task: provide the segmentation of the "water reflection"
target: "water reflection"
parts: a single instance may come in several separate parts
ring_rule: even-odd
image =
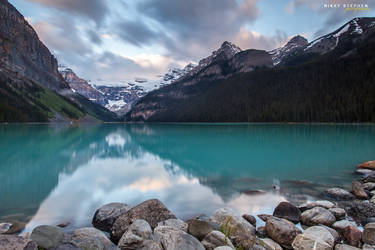
[[[233,207],[240,212],[253,214],[268,213],[281,201],[287,199],[304,200],[318,197],[322,189],[332,185],[349,184],[353,177],[351,173],[354,165],[361,161],[370,159],[375,152],[375,135],[373,126],[337,126],[269,125],[233,126],[163,125],[109,125],[74,127],[53,127],[45,125],[0,126],[0,201],[0,220],[16,219],[28,222],[27,231],[40,224],[57,224],[63,222],[71,222],[70,228],[88,225],[96,208],[103,204],[116,201],[134,205],[151,198],[159,198],[179,217],[186,218],[203,213],[209,214],[217,208],[225,206]],[[265,195],[247,195],[249,190],[262,189],[268,191]],[[271,186],[276,183],[281,185],[280,193],[273,192]]]

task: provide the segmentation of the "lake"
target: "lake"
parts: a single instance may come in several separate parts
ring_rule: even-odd
[[[321,198],[321,191],[334,186],[349,188],[353,179],[358,177],[353,174],[356,164],[375,159],[375,126],[369,125],[239,124],[104,124],[75,126],[61,125],[0,125],[0,221],[18,220],[27,223],[26,232],[40,224],[58,224],[62,222],[71,222],[69,229],[90,225],[95,210],[103,204],[111,202],[123,202],[134,205],[151,198],[158,198],[180,218],[185,219],[202,214],[210,215],[217,208],[229,206],[241,213],[272,213],[273,209],[280,201],[287,200],[298,203]],[[261,193],[256,190],[266,191]]]

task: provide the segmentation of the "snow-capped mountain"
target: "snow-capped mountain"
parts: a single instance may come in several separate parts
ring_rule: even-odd
[[[69,85],[73,92],[77,92],[92,101],[99,104],[121,116],[122,115],[126,114],[137,101],[151,91],[162,87],[172,83],[190,72],[196,65],[190,62],[184,69],[174,68],[169,69],[165,75],[160,76],[153,80],[141,79],[135,79],[134,82],[128,82],[120,85],[123,86],[106,86],[106,81],[99,81],[100,85],[91,85],[90,82],[78,77],[73,71],[73,70],[64,66],[59,66],[59,70],[64,79]]]
[[[299,35],[292,37],[292,39],[284,46],[268,52],[272,55],[272,60],[274,65],[277,65],[287,57],[291,54],[295,52],[299,49],[306,46],[308,43],[307,39]]]

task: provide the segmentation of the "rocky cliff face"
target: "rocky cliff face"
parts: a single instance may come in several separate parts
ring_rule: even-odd
[[[0,0],[0,67],[4,70],[12,71],[36,81],[53,90],[61,90],[59,89],[70,88],[63,80],[58,71],[58,64],[56,58],[52,55],[48,49],[39,39],[34,29],[30,26],[21,13],[6,0]]]

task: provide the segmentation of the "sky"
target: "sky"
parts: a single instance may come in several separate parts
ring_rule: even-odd
[[[375,0],[359,0],[355,1],[335,0],[9,0],[25,17],[34,28],[40,38],[57,58],[60,64],[73,69],[78,75],[94,84],[103,85],[120,85],[138,78],[151,79],[164,74],[171,67],[182,67],[191,62],[197,63],[201,59],[208,56],[225,41],[233,42],[243,49],[258,49],[271,50],[283,45],[293,36],[299,34],[311,41],[338,28],[355,16],[375,16]],[[367,4],[370,10],[352,11],[346,11],[342,6],[347,3],[358,4]],[[324,4],[340,4],[340,7],[325,7]]]

